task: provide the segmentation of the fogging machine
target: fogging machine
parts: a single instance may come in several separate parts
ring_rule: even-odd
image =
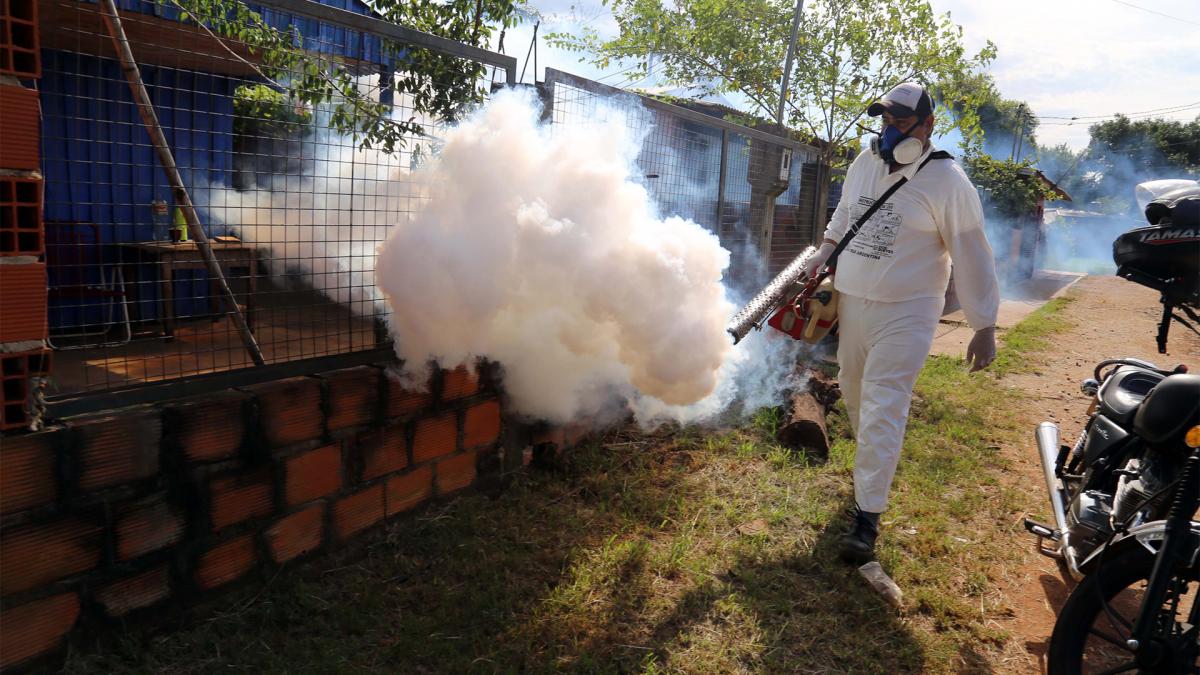
[[[753,329],[760,329],[765,318],[768,325],[797,339],[815,343],[827,334],[836,322],[836,294],[833,288],[832,279],[839,255],[863,226],[875,213],[908,179],[903,177],[882,194],[857,220],[838,243],[820,270],[807,270],[807,265],[818,250],[810,245],[742,308],[729,322],[726,329],[736,344]],[[917,173],[930,161],[936,159],[952,159],[951,155],[943,151],[933,151],[918,168]]]

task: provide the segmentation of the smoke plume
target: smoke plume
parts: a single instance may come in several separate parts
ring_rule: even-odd
[[[326,132],[315,138],[301,174],[270,176],[258,190],[241,192],[214,185],[198,192],[212,222],[225,222],[245,239],[269,248],[273,275],[292,274],[358,314],[386,314],[404,375],[415,387],[425,382],[434,363],[447,368],[485,358],[499,363],[513,413],[547,421],[604,424],[631,414],[646,427],[668,420],[691,422],[712,419],[738,401],[745,412],[778,403],[798,356],[799,343],[763,333],[734,347],[723,327],[735,308],[723,279],[731,258],[716,236],[651,195],[635,162],[649,129],[629,122],[637,117],[626,99],[598,108],[585,123],[539,124],[540,104],[527,92],[504,91],[460,124],[440,132],[440,149],[414,170],[402,158],[356,147]]]
[[[538,124],[537,107],[528,95],[505,91],[475,115],[445,133],[440,155],[413,175],[429,197],[409,221],[395,227],[379,250],[375,278],[392,309],[390,324],[398,353],[417,376],[431,359],[447,366],[485,356],[502,364],[506,390],[519,413],[558,422],[611,413],[614,401],[622,402],[645,420],[664,416],[686,419],[716,412],[731,392],[728,382],[738,361],[723,325],[734,309],[720,280],[730,258],[714,235],[692,222],[674,216],[660,217],[644,186],[630,178],[641,141],[616,110],[591,123],[550,128]]]

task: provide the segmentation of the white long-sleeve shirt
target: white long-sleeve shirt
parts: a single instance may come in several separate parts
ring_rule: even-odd
[[[825,238],[838,241],[879,196],[904,176],[909,181],[898,189],[863,226],[839,256],[834,282],[837,291],[874,301],[896,302],[925,297],[940,297],[946,292],[953,260],[955,289],[968,323],[976,330],[995,325],[999,303],[999,291],[992,251],[984,233],[982,209],[976,190],[956,161],[934,159],[917,173],[932,147],[920,159],[892,174],[887,164],[870,152],[863,152],[849,168],[838,207],[826,229]]]

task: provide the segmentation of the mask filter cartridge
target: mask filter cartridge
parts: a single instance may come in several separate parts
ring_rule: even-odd
[[[917,160],[923,152],[923,144],[921,140],[909,137],[906,133],[900,131],[894,127],[889,126],[884,129],[882,135],[872,138],[871,145],[872,151],[885,161],[900,164],[909,164]]]

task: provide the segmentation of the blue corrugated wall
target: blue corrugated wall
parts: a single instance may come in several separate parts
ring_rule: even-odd
[[[96,223],[103,244],[152,240],[155,222],[150,205],[155,199],[173,203],[168,184],[134,104],[128,84],[116,60],[62,51],[43,50],[43,76],[39,84],[43,117],[42,152],[45,181],[45,220]],[[233,162],[233,93],[245,81],[225,76],[142,64],[140,69],[177,164],[198,205],[204,204],[204,185],[230,185]],[[269,25],[282,30],[293,24],[304,39],[304,49],[377,63],[383,62],[380,38],[250,5]],[[177,317],[208,312],[207,274],[179,270],[175,290]],[[93,325],[100,320],[100,301],[51,302],[50,318],[53,329]],[[147,0],[118,0],[118,8],[177,21],[178,10]],[[157,289],[152,283],[138,286],[142,300],[136,312],[144,319],[158,318]],[[321,0],[325,4],[362,14],[373,13],[359,0]],[[109,267],[117,262],[117,248],[103,245],[96,250],[101,262]],[[57,280],[51,269],[49,282],[53,288]]]
[[[39,83],[43,120],[42,166],[45,179],[44,219],[98,224],[102,244],[153,240],[154,220],[150,205],[155,199],[173,203],[170,187],[139,116],[128,85],[116,61],[68,52],[43,50],[43,77]],[[242,81],[230,77],[143,65],[141,73],[180,171],[189,187],[229,183],[233,157],[233,92]],[[73,299],[50,306],[52,328],[92,325],[99,319],[94,306],[103,303]],[[181,271],[176,290],[178,316],[206,312],[208,302],[194,291],[205,279],[192,279],[187,271]],[[157,318],[157,288],[144,284],[139,312],[146,319]],[[117,263],[118,250],[104,245],[93,253],[107,267]],[[49,282],[52,288],[58,281],[52,268]],[[100,281],[98,267],[88,273]]]

